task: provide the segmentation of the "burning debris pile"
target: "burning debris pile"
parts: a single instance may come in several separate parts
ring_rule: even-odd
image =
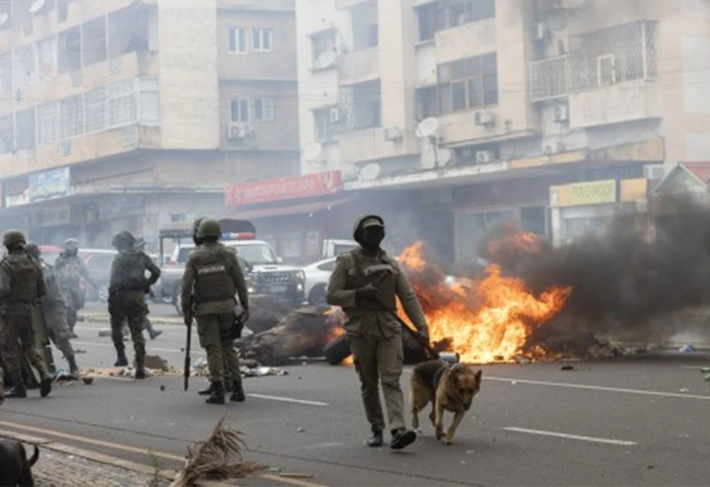
[[[494,264],[488,267],[485,278],[477,281],[447,283],[443,269],[425,256],[423,245],[418,243],[404,251],[400,257],[400,262],[420,300],[429,324],[431,338],[437,348],[453,350],[459,353],[463,362],[474,363],[484,363],[510,361],[524,349],[529,336],[558,313],[562,308],[570,293],[570,287],[552,286],[538,294],[531,292],[520,279],[503,276],[500,266]],[[534,241],[526,234],[519,234],[521,241]]]

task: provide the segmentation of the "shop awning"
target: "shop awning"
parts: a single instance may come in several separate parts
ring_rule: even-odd
[[[233,218],[243,220],[254,220],[264,218],[302,214],[308,214],[331,209],[332,208],[352,201],[352,198],[342,198],[340,199],[298,204],[293,204],[286,206],[280,206],[271,208],[257,209],[250,209],[228,213],[223,217],[228,218]]]

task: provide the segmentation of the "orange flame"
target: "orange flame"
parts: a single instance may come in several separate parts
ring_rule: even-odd
[[[533,331],[556,315],[562,308],[571,292],[571,288],[553,288],[537,297],[529,291],[521,280],[503,276],[499,267],[495,265],[488,266],[486,277],[478,282],[458,282],[450,286],[445,283],[443,272],[431,265],[427,265],[422,244],[414,244],[401,254],[399,260],[408,273],[412,286],[420,300],[428,322],[432,343],[447,341],[450,349],[459,353],[462,361],[469,363],[485,363],[510,361],[522,351],[527,339]],[[499,245],[519,245],[522,241],[530,250],[538,247],[524,234]]]

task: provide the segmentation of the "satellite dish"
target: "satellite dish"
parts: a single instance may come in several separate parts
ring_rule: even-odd
[[[309,144],[305,147],[304,152],[304,158],[309,162],[315,162],[319,157],[322,153],[323,148],[321,144],[317,142]]]
[[[8,20],[9,18],[9,14],[5,13],[1,13],[3,14],[0,14],[0,26],[4,25]]]
[[[33,0],[33,2],[30,8],[30,13],[34,14],[38,14],[45,6],[46,4],[46,0]]]
[[[380,165],[376,163],[371,163],[364,166],[360,171],[360,178],[365,181],[371,181],[376,179],[379,177],[381,170]]]
[[[428,118],[419,123],[416,129],[416,136],[420,138],[424,138],[429,137],[436,134],[438,130],[439,126],[439,119],[431,117],[433,118]]]

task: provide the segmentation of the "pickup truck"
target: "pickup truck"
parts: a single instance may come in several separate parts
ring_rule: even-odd
[[[244,272],[250,294],[261,294],[289,304],[300,305],[305,299],[305,274],[301,269],[284,265],[267,242],[258,240],[253,225],[249,222],[234,220],[223,220],[219,222],[227,232],[222,235],[221,244],[236,250],[239,262]],[[178,238],[178,244],[174,249],[167,265],[163,267],[161,277],[163,294],[172,296],[172,300],[177,312],[181,314],[181,281],[187,259],[194,248],[191,238],[191,224],[184,233],[177,232],[181,237],[176,237],[174,229],[161,230],[161,254],[163,247],[163,238]],[[183,228],[188,224],[183,222]]]

